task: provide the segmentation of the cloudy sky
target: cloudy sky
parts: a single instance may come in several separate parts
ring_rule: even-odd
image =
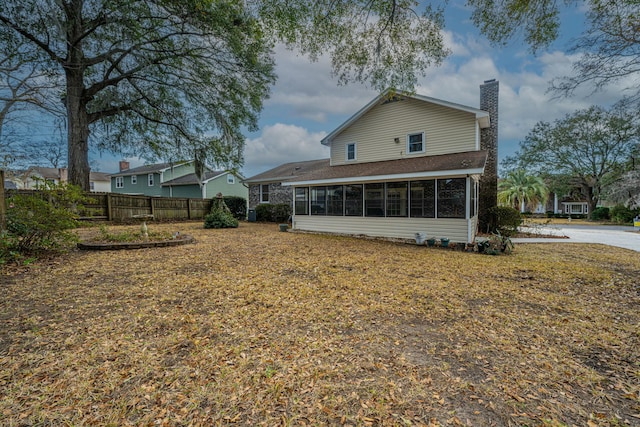
[[[547,91],[549,80],[570,74],[573,57],[567,53],[572,38],[581,33],[584,20],[582,12],[574,8],[563,11],[561,37],[548,49],[532,56],[520,38],[503,47],[491,46],[470,22],[470,10],[465,9],[464,0],[451,0],[447,6],[445,38],[452,53],[441,67],[428,70],[427,75],[419,81],[416,93],[479,108],[479,86],[487,79],[496,79],[500,82],[499,159],[515,152],[519,143],[538,120],[552,121],[574,111],[594,104],[609,105],[620,97],[620,88],[611,87],[605,92],[591,94],[588,87],[569,99],[554,99]],[[328,157],[328,150],[319,141],[376,96],[377,92],[358,84],[339,86],[331,76],[330,61],[325,57],[314,63],[283,48],[277,48],[276,53],[278,81],[264,107],[258,132],[247,135],[243,175],[249,177],[286,162]],[[93,168],[107,172],[116,172],[118,157],[106,153],[93,153]],[[134,167],[143,163],[137,159],[129,159]]]

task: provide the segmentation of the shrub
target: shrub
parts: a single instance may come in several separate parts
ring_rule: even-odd
[[[497,233],[491,235],[488,240],[478,242],[478,252],[483,253],[489,255],[495,255],[504,254],[508,255],[512,253],[514,246],[510,238],[506,236]]]
[[[274,204],[272,211],[272,217],[274,222],[278,222],[280,223],[288,221],[291,215],[291,209],[290,205],[286,204]]]
[[[260,222],[270,222],[272,221],[271,216],[271,205],[267,204],[260,204],[256,206],[256,220]]]
[[[78,187],[66,184],[58,185],[44,182],[41,191],[30,195],[15,195],[6,199],[7,206],[6,215],[7,230],[2,237],[2,241],[0,257],[4,263],[11,258],[18,259],[18,255],[33,254],[43,251],[63,249],[73,243],[77,242],[77,235],[69,231],[77,226],[77,211],[85,199]]]
[[[221,194],[217,194],[219,195],[213,200],[211,212],[205,216],[204,228],[208,229],[215,228],[215,229],[222,228],[238,228],[238,221],[232,214]]]
[[[499,233],[501,235],[507,237],[511,236],[517,232],[517,228],[521,225],[522,219],[521,215],[518,210],[511,207],[501,206],[496,206],[489,209],[490,221],[490,231]]]
[[[261,204],[256,207],[256,217],[257,221],[272,222],[277,222],[282,223],[288,221],[291,215],[291,209],[290,205],[286,204]]]
[[[239,223],[237,219],[233,217],[232,213],[221,211],[217,211],[206,215],[205,217],[204,226],[205,229],[209,229],[214,228],[214,229],[225,228],[237,228]]]
[[[593,211],[591,215],[591,219],[598,221],[605,220],[609,220],[610,218],[610,211],[608,207],[598,207]]]
[[[247,202],[245,198],[237,196],[225,196],[224,201],[234,218],[241,220],[245,220],[247,216]]]
[[[610,209],[610,216],[611,220],[620,223],[631,223],[637,213],[631,209],[622,205],[617,205]]]

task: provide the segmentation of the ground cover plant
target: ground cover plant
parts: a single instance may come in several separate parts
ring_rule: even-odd
[[[72,252],[30,265],[3,270],[0,279],[0,424],[7,426],[34,425],[256,425],[311,426],[328,425],[373,426],[640,426],[640,259],[637,252],[597,245],[565,244],[519,244],[510,256],[489,257],[466,252],[381,241],[278,231],[275,224],[242,223],[238,229],[203,229],[201,222],[153,225],[170,233],[176,229],[194,236],[197,243],[178,247],[111,252]],[[81,232],[97,233],[96,227]]]

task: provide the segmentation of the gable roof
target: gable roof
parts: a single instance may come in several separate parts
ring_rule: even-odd
[[[109,181],[110,179],[110,174],[109,174],[102,172],[96,172],[90,171],[90,181]]]
[[[488,112],[475,108],[439,99],[417,94],[398,94],[397,96],[401,98],[408,98],[430,103],[474,114],[481,128],[488,128],[490,125],[490,116]],[[381,101],[388,99],[392,94],[391,88],[377,96],[352,116],[321,140],[321,143],[328,146],[335,137],[359,119],[370,110],[379,105]]]
[[[35,172],[43,178],[48,179],[60,179],[60,168],[55,168],[35,166],[30,166],[27,173]]]
[[[169,163],[161,163],[148,165],[144,165],[139,167],[129,169],[115,173],[109,175],[112,177],[121,176],[137,175],[140,174],[156,173],[160,173],[173,167],[181,166],[187,164],[194,162],[192,161],[183,161],[185,162]]]
[[[299,179],[318,170],[322,170],[330,166],[330,159],[321,159],[319,160],[315,160],[296,162],[292,162],[284,164],[264,172],[244,180],[245,183],[252,184],[272,182],[282,182]]]
[[[195,173],[191,173],[160,184],[164,186],[194,185],[193,184],[199,185],[199,183]],[[205,173],[202,181],[205,183],[213,179],[225,174],[230,173],[225,171],[209,171]]]
[[[366,182],[437,177],[456,175],[483,174],[487,156],[487,151],[471,151],[467,152],[432,156],[426,156],[384,161],[329,166],[328,161],[325,167],[320,167],[312,172],[296,178],[284,181],[282,185],[300,185],[357,182]]]

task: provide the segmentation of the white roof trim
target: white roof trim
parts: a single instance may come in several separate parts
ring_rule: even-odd
[[[370,182],[406,180],[421,178],[447,177],[462,176],[477,174],[482,174],[485,170],[481,168],[475,169],[454,170],[432,171],[387,175],[379,175],[356,177],[333,178],[327,179],[316,180],[296,181],[282,182],[281,186],[298,186],[311,185],[336,184]]]
[[[417,94],[411,95],[398,93],[399,96],[410,98],[422,101],[475,114],[476,118],[481,128],[488,128],[490,125],[490,116],[488,112],[475,108],[439,99]],[[331,141],[340,133],[355,122],[367,112],[377,105],[390,91],[389,89],[376,97],[343,123],[320,141],[324,145],[330,145]]]

